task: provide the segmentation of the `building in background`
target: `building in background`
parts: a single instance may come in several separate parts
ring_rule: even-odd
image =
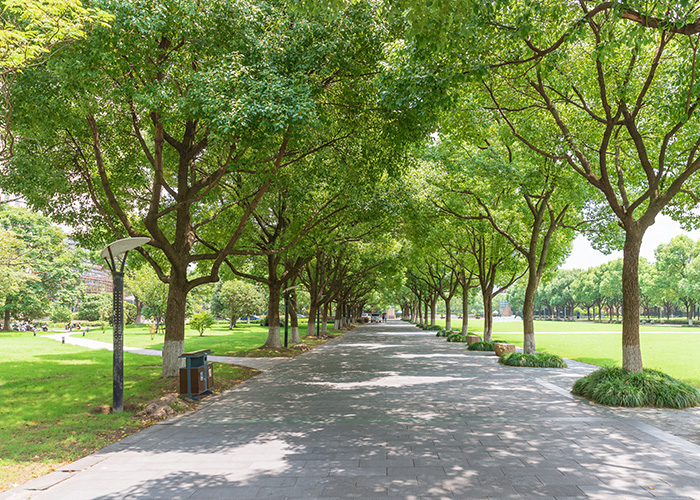
[[[85,285],[85,293],[112,293],[112,280],[111,273],[101,266],[100,265],[92,264],[90,268],[84,272],[81,278]]]

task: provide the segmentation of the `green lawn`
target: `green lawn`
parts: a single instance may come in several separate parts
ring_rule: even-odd
[[[293,351],[265,349],[258,349],[266,342],[268,329],[255,324],[239,323],[237,327],[231,330],[228,329],[228,323],[217,322],[212,329],[205,331],[204,336],[200,337],[197,331],[188,328],[185,332],[185,351],[189,352],[206,349],[212,350],[214,355],[258,357],[296,355],[300,351]],[[162,335],[152,340],[147,326],[127,325],[124,331],[124,345],[130,347],[146,348],[162,350]],[[112,343],[112,328],[106,328],[104,333],[99,329],[91,328],[85,338]],[[304,338],[303,342],[313,347],[325,341]],[[305,336],[307,323],[300,321],[300,334]],[[282,341],[284,341],[284,329],[282,329]],[[329,329],[329,333],[340,333]]]
[[[584,362],[602,366],[621,366],[621,325],[604,323],[536,321],[535,325],[537,350]],[[640,330],[644,367],[657,369],[700,388],[700,364],[695,356],[700,350],[700,328],[682,326],[651,326],[641,325]],[[519,346],[523,345],[522,322],[494,322],[494,338],[507,341]],[[483,331],[483,321],[470,319],[469,330],[479,334]],[[461,320],[452,324],[453,329],[461,328]],[[444,320],[438,320],[438,324],[444,325]]]
[[[39,475],[44,474],[64,463],[80,458],[150,424],[133,416],[143,404],[166,393],[176,391],[177,379],[161,379],[161,358],[125,353],[124,370],[125,412],[117,414],[102,414],[112,404],[112,353],[105,350],[89,350],[22,332],[0,332],[0,351],[4,355],[0,367],[0,393],[3,397],[3,403],[0,407],[0,491]],[[257,373],[250,369],[217,364],[214,369],[215,391],[221,391]]]

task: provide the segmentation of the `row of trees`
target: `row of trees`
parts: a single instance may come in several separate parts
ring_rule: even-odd
[[[409,312],[433,315],[437,296],[448,303],[458,289],[480,288],[487,320],[485,336],[490,338],[491,298],[520,279],[526,280],[523,313],[526,352],[535,351],[533,313],[539,282],[565,256],[574,231],[585,223],[597,245],[622,248],[623,367],[634,372],[643,369],[639,341],[639,248],[645,232],[663,210],[691,224],[700,166],[696,73],[698,34],[698,2],[563,3],[554,1],[514,4],[510,2],[331,2],[322,7],[309,2],[97,0],[90,6],[106,16],[41,64],[13,74],[11,127],[17,136],[11,160],[2,163],[2,188],[25,196],[34,207],[77,228],[76,238],[95,248],[115,237],[146,236],[152,240],[139,254],[168,288],[162,374],[174,376],[183,346],[186,297],[198,287],[236,276],[267,287],[270,319],[268,346],[280,346],[278,307],[281,296],[303,283],[309,292],[312,311],[335,303],[338,324],[357,312],[373,291],[394,287],[400,264],[406,269],[406,288],[396,296]],[[408,147],[425,141],[433,130],[432,139],[408,158]]]
[[[641,314],[648,317],[655,316],[669,318],[678,310],[685,316],[689,324],[693,324],[693,318],[698,314],[697,305],[700,301],[700,244],[681,234],[655,250],[655,262],[650,263],[645,259],[640,259],[640,286]],[[601,321],[605,310],[611,321],[615,317],[619,319],[623,300],[621,291],[622,271],[622,259],[618,259],[584,270],[558,270],[551,279],[541,285],[538,290],[535,309],[542,317],[571,318],[576,308],[582,309],[588,318],[596,314]],[[523,309],[524,287],[517,286],[507,292],[508,300],[518,312]]]

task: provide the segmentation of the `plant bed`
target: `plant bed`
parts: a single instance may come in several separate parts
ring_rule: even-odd
[[[500,341],[493,341],[489,342],[481,341],[479,342],[475,342],[468,345],[468,350],[477,351],[494,351],[494,343],[503,343]]]
[[[513,352],[511,353],[505,353],[500,357],[499,362],[505,365],[512,366],[547,368],[568,368],[568,366],[564,360],[564,359],[556,355],[541,353],[529,354],[517,352]]]
[[[656,370],[646,369],[641,372],[629,372],[617,367],[604,367],[576,381],[572,389],[573,394],[587,398],[596,403],[608,406],[639,407],[652,407],[681,409],[700,405],[700,391],[685,383]]]
[[[455,333],[449,332],[449,334],[447,337],[447,341],[450,342],[459,342],[466,343],[467,341],[467,336],[459,333]]]

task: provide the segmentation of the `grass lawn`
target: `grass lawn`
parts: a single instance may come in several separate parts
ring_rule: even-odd
[[[212,350],[214,355],[225,356],[264,357],[293,356],[301,352],[297,350],[285,349],[260,349],[267,339],[268,327],[262,327],[257,324],[247,324],[240,321],[235,329],[229,331],[227,322],[217,322],[212,329],[204,331],[204,336],[200,337],[197,331],[187,328],[185,332],[185,351],[189,352],[206,349]],[[162,335],[152,339],[147,326],[126,325],[124,333],[124,345],[130,347],[145,348],[161,350],[163,344]],[[112,328],[106,328],[104,333],[99,329],[91,328],[85,338],[112,343]],[[302,338],[304,344],[314,347],[327,341],[309,338]],[[306,332],[306,323],[300,320],[300,333],[302,337]],[[329,334],[339,334],[340,332],[329,329]],[[282,340],[284,343],[284,329],[282,329]]]
[[[621,366],[622,359],[621,348],[621,325],[604,323],[536,321],[535,325],[537,350],[600,366]],[[694,354],[700,352],[700,328],[683,326],[650,326],[640,325],[642,355],[645,368],[654,368],[700,388],[700,367]],[[494,338],[522,346],[523,342],[521,322],[494,322]],[[470,319],[469,330],[478,334],[483,332],[483,321]],[[461,328],[461,320],[453,321],[453,329]],[[437,320],[438,324],[444,325],[444,320]]]
[[[4,400],[0,410],[0,491],[48,472],[97,450],[151,424],[135,416],[145,403],[168,393],[177,392],[177,379],[161,379],[161,358],[124,353],[125,412],[118,414],[103,413],[112,403],[112,353],[105,350],[91,350],[20,332],[0,332],[0,343],[3,359],[0,365],[0,391]],[[187,330],[185,350],[211,349],[217,355],[240,356],[272,356],[297,355],[299,351],[258,349],[265,341],[268,329],[255,325],[244,325],[230,332],[225,324],[218,324],[201,338],[194,330]],[[259,372],[247,368],[216,364],[214,370],[215,392],[219,392]],[[146,327],[128,326],[125,332],[125,346],[161,349],[163,341],[152,340]],[[92,328],[86,337],[112,343],[112,331]],[[315,346],[326,340],[303,339],[308,345]]]

